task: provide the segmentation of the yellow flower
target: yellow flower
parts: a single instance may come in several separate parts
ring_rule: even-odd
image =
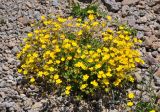
[[[95,67],[95,69],[97,69],[101,68],[101,64],[96,64]]]
[[[157,112],[154,110],[150,110],[152,111],[148,111],[151,112]]]
[[[80,90],[81,90],[85,89],[88,85],[89,84],[83,84],[80,86]]]
[[[72,58],[72,56],[68,56],[67,59],[67,60],[71,60]]]
[[[79,36],[83,34],[83,31],[81,30],[77,32],[78,37]]]
[[[42,73],[46,76],[50,74],[46,71]]]
[[[123,26],[119,26],[119,29],[122,30],[125,28]]]
[[[105,88],[105,92],[109,92],[110,90],[110,88]]]
[[[87,13],[90,14],[94,13],[94,11],[92,10],[88,10]]]
[[[59,75],[57,73],[55,76],[54,74],[54,78],[56,81],[59,77]]]
[[[128,96],[128,98],[133,99],[134,97],[134,93],[129,93]]]
[[[66,19],[59,17],[58,16],[58,21],[63,23],[64,21],[65,23]]]
[[[52,66],[51,68],[50,66],[49,71],[53,72],[55,70]]]
[[[35,82],[35,80],[33,76],[30,80],[31,83]]]
[[[42,15],[41,18],[41,20],[45,20],[46,16],[45,18],[45,15]]]
[[[57,79],[56,82],[56,84],[58,84],[62,83],[62,80],[61,79]]]
[[[109,71],[108,73],[107,71],[106,76],[111,77],[112,75]]]
[[[112,20],[112,17],[110,16],[105,17],[110,21]]]
[[[94,80],[95,81],[91,81],[91,84],[96,87],[98,86],[98,83]]]
[[[103,82],[107,87],[109,85],[109,81],[106,79],[104,79]]]
[[[28,33],[28,37],[33,37],[33,33]]]
[[[50,60],[46,63],[48,64],[52,64],[53,62],[54,61]]]
[[[37,77],[42,77],[43,73],[42,71],[39,71],[37,75],[39,76]]]
[[[61,61],[65,61],[65,58],[63,57],[62,56]]]
[[[70,91],[69,90],[65,90],[65,94],[68,95],[70,94]]]
[[[94,62],[93,61],[93,59],[89,58],[87,61],[90,63]]]
[[[133,83],[134,82],[134,78],[131,76],[129,76],[128,80]]]
[[[92,14],[91,14],[87,17],[92,21],[94,19],[94,15]]]
[[[60,64],[60,60],[56,60],[56,63],[59,64]]]
[[[41,45],[42,48],[46,48],[46,45],[42,44],[44,45]]]
[[[85,75],[83,75],[83,81],[86,81],[89,77],[87,74]]]
[[[22,71],[22,69],[18,69],[18,73],[21,73]]]
[[[127,103],[128,106],[133,106],[133,102],[130,101],[128,102]]]
[[[36,58],[38,57],[38,53],[33,53],[33,57]]]
[[[39,32],[39,30],[34,30],[34,33],[38,34]]]
[[[71,90],[71,86],[67,86],[66,89],[67,90]]]
[[[28,72],[29,71],[25,70],[23,72],[24,75],[28,74]]]

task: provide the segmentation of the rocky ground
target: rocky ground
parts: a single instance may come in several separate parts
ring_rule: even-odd
[[[22,37],[26,36],[27,32],[31,31],[30,23],[31,23],[35,20],[39,20],[41,15],[45,14],[46,15],[50,13],[63,14],[69,12],[69,5],[67,0],[0,0],[0,112],[34,112],[45,111],[58,112],[85,111],[89,109],[96,112],[101,111],[108,112],[121,112],[118,109],[106,108],[102,106],[101,99],[97,101],[92,101],[91,103],[83,102],[79,103],[75,102],[70,104],[71,101],[66,98],[61,97],[53,95],[50,95],[46,97],[39,96],[39,89],[32,85],[27,88],[23,87],[23,76],[17,73],[16,68],[19,63],[16,59],[16,54],[20,49],[19,44],[22,40]],[[100,8],[105,11],[114,18],[118,18],[122,23],[127,23],[131,26],[138,30],[137,37],[142,39],[144,41],[140,48],[141,52],[143,53],[143,57],[146,63],[144,66],[140,65],[140,67],[137,71],[136,76],[138,82],[137,89],[133,91],[136,93],[136,97],[140,97],[144,102],[150,102],[151,99],[148,91],[152,88],[152,92],[157,96],[156,102],[154,103],[160,104],[160,0],[99,0]],[[83,5],[87,3],[79,2]],[[78,0],[81,1],[88,1],[86,0]]]

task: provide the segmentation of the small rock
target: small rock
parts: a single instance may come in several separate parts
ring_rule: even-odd
[[[53,6],[58,7],[59,3],[58,5],[58,0],[53,0],[52,3]]]
[[[142,81],[142,77],[139,72],[136,72],[135,75],[137,82],[141,82]]]
[[[141,39],[144,37],[144,32],[140,31],[137,32],[137,36],[140,40]]]
[[[122,5],[122,16],[127,16],[129,12],[129,6],[128,5],[124,5],[123,7]]]
[[[156,14],[160,14],[160,5],[158,3],[156,6],[152,7],[154,11]]]
[[[131,26],[135,26],[136,22],[135,16],[129,16],[128,18],[127,16],[128,22],[128,24]]]
[[[121,7],[121,3],[119,2],[115,2],[115,0],[104,0],[104,2],[107,7],[109,11],[113,12],[117,12]]]
[[[115,110],[111,110],[108,112],[120,112],[118,110],[114,109]]]
[[[36,111],[40,111],[43,105],[41,102],[37,102],[32,106],[32,110]]]
[[[158,48],[158,52],[160,53],[160,48]]]
[[[148,53],[145,57],[145,61],[148,63],[146,64],[153,65],[156,63],[156,59],[155,61],[154,57],[152,57],[151,53]]]
[[[154,58],[156,58],[158,55],[158,51],[154,51],[151,53]]]
[[[5,81],[1,81],[0,83],[0,87],[3,88],[6,86],[6,82]]]
[[[8,63],[11,63],[12,64],[14,60],[14,58],[9,57],[8,59],[7,57]]]
[[[146,102],[150,102],[150,97],[147,95],[142,95],[142,101]]]
[[[136,90],[135,93],[137,98],[139,98],[141,95],[141,91],[140,90]]]
[[[20,97],[23,99],[27,98],[26,97],[26,95],[24,94],[20,94]]]
[[[150,37],[145,37],[145,41],[144,42],[147,47],[148,47],[152,46],[153,40],[155,37],[156,36],[152,36],[149,38]]]
[[[147,22],[147,17],[145,16],[143,17],[142,17],[136,22],[142,24],[143,24]]]
[[[27,1],[26,4],[27,7],[32,8],[32,6],[31,2]]]
[[[9,69],[9,67],[4,65],[2,65],[2,69],[6,71],[10,70]]]
[[[160,90],[156,93],[158,95],[156,95],[159,99],[160,97]]]
[[[17,20],[24,25],[28,25],[30,22],[30,20],[26,17],[21,17]]]
[[[154,76],[160,78],[160,68],[158,68],[158,69],[154,74]]]
[[[9,42],[8,46],[9,48],[13,48],[15,46],[15,42],[11,42],[13,41]]]
[[[26,107],[31,107],[33,104],[32,99],[28,98],[24,101],[25,108]]]
[[[4,99],[6,96],[7,95],[3,92],[0,92],[0,97],[2,97]]]
[[[12,50],[13,54],[16,54],[19,50],[20,49],[16,46],[14,46]]]
[[[158,23],[160,23],[160,15],[158,17],[157,15],[157,19],[156,17]]]
[[[40,20],[41,19],[41,15],[39,11],[35,11],[34,14],[34,18],[35,16],[36,20]]]
[[[137,84],[137,89],[142,90],[143,90],[143,86],[139,84]]]
[[[142,31],[149,32],[150,30],[151,29],[147,27],[149,26],[141,25],[137,25],[137,24],[133,27],[136,29]]]
[[[140,1],[141,0],[123,0],[122,3],[122,5],[129,5],[134,4]]]
[[[4,107],[5,107],[9,108],[14,106],[15,103],[13,102],[3,102]]]

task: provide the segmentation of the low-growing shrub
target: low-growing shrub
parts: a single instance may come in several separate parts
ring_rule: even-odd
[[[139,51],[136,49],[138,44],[142,41],[132,36],[130,32],[123,26],[116,27],[112,29],[108,27],[108,22],[110,21],[111,17],[108,16],[102,20],[98,20],[91,10],[88,18],[83,21],[79,18],[75,18],[69,17],[65,18],[58,16],[52,17],[48,17],[42,16],[40,21],[33,25],[33,32],[28,33],[28,37],[24,39],[23,49],[16,55],[21,62],[18,72],[24,75],[28,79],[31,84],[36,84],[43,83],[47,85],[52,84],[53,90],[57,90],[66,95],[86,95],[84,94],[93,95],[98,91],[102,91],[106,92],[114,88],[120,88],[128,82],[134,82],[134,77],[133,73],[136,67],[136,63],[145,63],[141,60]]]

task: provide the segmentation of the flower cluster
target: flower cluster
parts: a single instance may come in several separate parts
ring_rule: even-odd
[[[67,95],[72,93],[77,94],[80,92],[87,94],[94,94],[95,91],[100,90],[108,90],[113,87],[121,87],[124,81],[134,82],[134,77],[132,72],[136,67],[136,63],[144,63],[138,50],[136,50],[136,46],[142,41],[133,36],[124,26],[119,26],[113,29],[109,28],[108,24],[111,20],[111,16],[108,16],[102,20],[97,19],[95,15],[90,12],[88,18],[83,21],[79,18],[74,18],[70,17],[64,18],[59,16],[49,17],[42,16],[40,21],[32,25],[34,29],[33,32],[28,33],[28,37],[24,40],[25,42],[23,48],[17,55],[17,56],[21,62],[21,66],[19,67],[18,72],[25,75],[26,78],[30,80],[30,83],[35,84],[41,82],[53,84],[53,88],[61,89],[60,90]]]

